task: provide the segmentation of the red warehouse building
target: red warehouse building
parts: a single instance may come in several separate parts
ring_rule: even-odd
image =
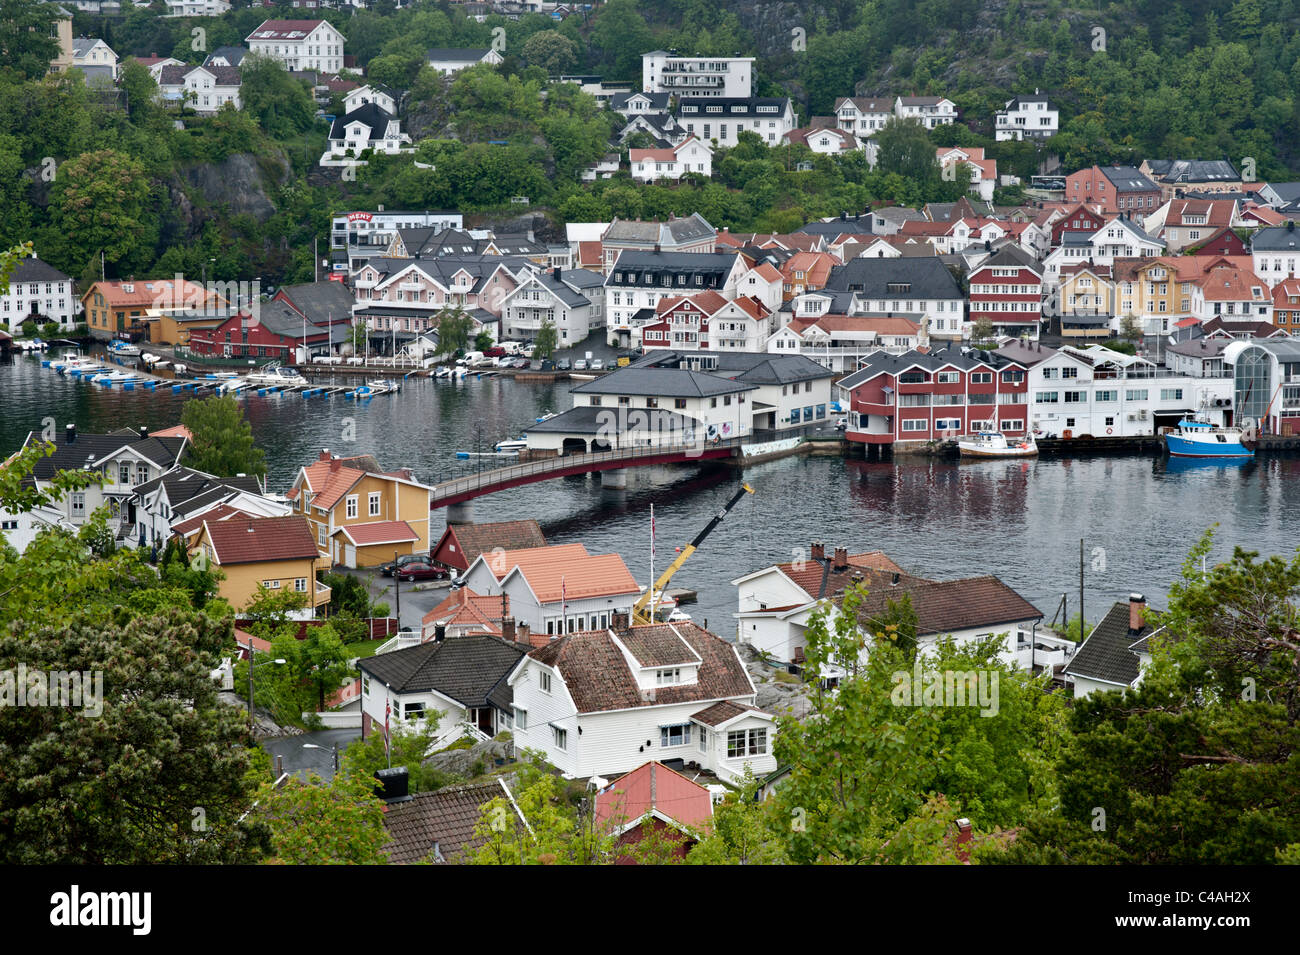
[[[275,358],[287,362],[302,361],[304,336],[309,354],[329,353],[332,334],[331,330],[311,323],[284,303],[273,301],[261,304],[255,315],[244,309],[213,329],[195,329],[190,336],[189,347],[193,353],[210,357]],[[347,329],[343,328],[338,331],[345,336]]]
[[[1010,436],[1026,435],[1028,420],[1028,378],[1026,366],[995,354],[949,347],[926,353],[913,350],[897,356],[881,352],[868,356],[859,370],[841,380],[837,385],[847,397],[848,415],[846,440],[863,444],[872,455],[871,449],[949,439],[987,429],[999,430]]]

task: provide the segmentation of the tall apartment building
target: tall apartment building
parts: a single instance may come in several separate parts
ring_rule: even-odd
[[[680,56],[674,51],[657,50],[643,55],[643,91],[649,93],[665,92],[680,96],[742,98],[750,98],[755,57],[696,57]]]

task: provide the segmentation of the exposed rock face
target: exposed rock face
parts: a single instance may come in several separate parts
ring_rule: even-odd
[[[767,712],[779,715],[790,715],[800,719],[810,711],[811,706],[808,696],[809,687],[801,682],[783,682],[777,678],[778,672],[785,674],[785,670],[764,662],[750,645],[740,644],[737,648],[755,686],[756,692],[755,705]]]
[[[291,170],[287,159],[281,152],[272,157],[260,157],[246,153],[230,155],[220,163],[190,166],[182,172],[185,184],[202,195],[205,204],[215,209],[224,209],[230,216],[249,215],[261,224],[267,221],[277,210],[268,193],[289,182]]]
[[[512,741],[489,740],[480,742],[467,749],[458,749],[436,753],[423,760],[422,765],[459,776],[470,777],[476,764],[482,763],[484,768],[492,767],[496,758],[508,759],[514,756],[514,746]]]

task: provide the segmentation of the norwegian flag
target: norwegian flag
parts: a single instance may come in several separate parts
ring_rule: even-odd
[[[566,635],[568,626],[567,617],[567,594],[564,575],[562,578],[561,584],[562,596],[562,632]]]
[[[391,759],[390,740],[390,726],[391,702],[386,693],[385,721],[384,726],[384,734],[386,754]]]

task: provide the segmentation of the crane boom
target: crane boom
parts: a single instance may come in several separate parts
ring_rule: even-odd
[[[700,546],[718,524],[722,522],[733,508],[745,495],[754,493],[752,487],[743,483],[738,491],[681,552],[652,586],[638,599],[631,612],[631,622],[634,624],[654,622],[654,614],[665,587],[675,573]],[[654,601],[647,612],[646,604]],[[657,592],[660,596],[654,597]]]

